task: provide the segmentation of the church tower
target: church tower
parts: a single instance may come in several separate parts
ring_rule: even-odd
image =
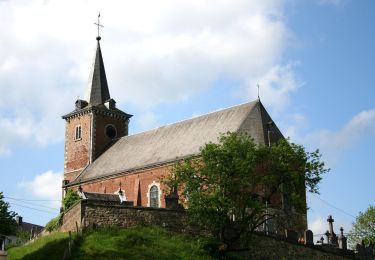
[[[98,35],[96,52],[86,91],[84,100],[78,99],[75,103],[75,109],[70,113],[61,117],[66,121],[65,144],[64,177],[64,184],[73,181],[80,173],[80,172],[90,164],[121,137],[128,135],[128,131],[129,119],[133,116],[116,108],[116,102],[110,96],[102,55],[100,45],[101,37]]]

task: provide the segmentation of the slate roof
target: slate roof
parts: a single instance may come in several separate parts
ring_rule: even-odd
[[[96,53],[89,79],[87,90],[85,94],[85,99],[89,104],[93,106],[102,104],[106,101],[110,99],[109,89],[106,77],[105,69],[100,46],[100,40],[97,40],[97,46]]]
[[[108,107],[104,104],[109,101],[115,102],[110,96],[102,54],[100,44],[100,36],[97,39],[97,46],[95,56],[90,74],[88,83],[85,95],[84,100],[77,100],[76,103],[84,101],[88,103],[83,107],[78,107],[73,111],[67,114],[62,116],[63,119],[68,119],[77,115],[85,113],[94,110],[97,112],[109,112],[113,115],[124,117],[128,119],[132,117],[132,115],[126,113],[116,108],[115,106]]]
[[[89,200],[102,201],[119,202],[120,204],[120,199],[118,194],[101,193],[83,192],[85,197],[85,199]]]
[[[192,155],[197,155],[204,144],[210,142],[217,142],[220,135],[229,131],[234,132],[244,132],[250,135],[256,143],[265,145],[268,144],[268,128],[272,131],[270,136],[272,142],[283,137],[281,133],[270,117],[260,101],[260,100],[251,102],[229,108],[204,115],[137,134],[123,137],[119,140],[84,170],[70,185],[74,185],[79,183],[88,181],[136,171],[142,169],[173,162],[179,159]]]
[[[18,230],[26,231],[24,232],[29,232],[33,229],[35,233],[39,233],[45,228],[42,226],[26,222],[22,222],[20,226],[19,224],[17,227]]]

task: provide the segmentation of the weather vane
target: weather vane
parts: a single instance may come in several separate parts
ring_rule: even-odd
[[[258,99],[260,99],[259,94],[259,87],[260,89],[259,84],[257,84],[258,92]]]
[[[100,13],[99,11],[98,18],[98,22],[93,24],[97,25],[98,35],[96,39],[99,40],[101,39],[99,32],[100,32],[100,27],[104,27],[104,26],[100,24]]]

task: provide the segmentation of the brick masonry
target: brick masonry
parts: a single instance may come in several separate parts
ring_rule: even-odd
[[[90,155],[90,146],[91,120],[92,114],[83,114],[85,115],[72,118],[66,123],[65,146],[65,154],[64,175],[64,179],[71,181],[71,180],[75,178],[82,169],[89,163]],[[81,125],[81,139],[77,140],[75,138],[75,130],[77,125]]]
[[[162,182],[162,177],[169,175],[169,165],[165,165],[163,166],[157,167],[150,169],[142,170],[135,173],[129,174],[125,174],[115,177],[108,179],[101,179],[87,183],[81,184],[82,189],[87,192],[110,193],[114,193],[118,191],[121,183],[121,189],[123,190],[128,201],[133,201],[135,206],[140,206],[147,207],[150,205],[149,196],[149,191],[152,185],[156,185],[159,190],[159,207],[165,208],[164,191],[165,187]]]
[[[94,136],[94,156],[93,154],[94,159],[101,155],[105,150],[109,148],[108,144],[110,144],[112,140],[106,136],[105,130],[107,125],[113,125],[116,129],[117,133],[116,138],[119,138],[128,135],[128,128],[127,123],[124,119],[117,117],[100,114],[95,114],[95,120],[94,129],[95,127]]]
[[[94,110],[70,117],[66,120],[65,151],[64,179],[71,181],[76,178],[81,171],[92,161],[99,156],[113,144],[113,140],[106,135],[106,129],[107,125],[113,125],[116,129],[117,134],[115,138],[120,138],[128,134],[128,119],[115,115],[108,111],[106,114],[100,113]],[[81,126],[81,138],[77,140],[75,138],[75,131],[77,126]]]

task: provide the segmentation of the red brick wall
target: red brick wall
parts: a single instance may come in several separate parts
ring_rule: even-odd
[[[101,155],[105,150],[109,148],[108,144],[112,141],[109,137],[106,136],[105,131],[106,127],[108,124],[112,124],[116,129],[117,133],[116,139],[124,136],[127,135],[128,129],[126,120],[121,118],[113,117],[106,115],[96,114],[95,117],[95,131],[94,154],[94,159]]]
[[[141,171],[136,173],[109,179],[100,180],[93,182],[81,185],[84,191],[91,192],[108,193],[112,193],[117,192],[120,186],[120,181],[123,192],[125,190],[125,194],[128,201],[133,201],[135,205],[142,206],[146,207],[149,206],[149,200],[148,195],[150,187],[154,184],[159,187],[159,207],[165,207],[164,192],[164,186],[160,180],[163,176],[165,176],[169,173],[167,165],[162,167],[154,168],[153,169]]]
[[[92,160],[94,160],[109,147],[112,140],[106,136],[105,129],[108,124],[112,124],[116,128],[117,132],[116,138],[120,138],[128,134],[128,121],[125,119],[110,115],[95,114],[93,125],[94,130],[91,135],[91,128],[93,117],[93,113],[86,113],[84,115],[73,117],[66,121],[65,150],[65,156],[64,179],[71,181],[75,179],[77,175],[81,172],[84,167],[86,167],[90,160],[90,153],[92,153]],[[75,140],[75,130],[77,125],[81,125],[81,140]],[[93,147],[93,151],[90,151],[92,142]],[[90,139],[92,134],[93,141]]]
[[[74,179],[80,171],[82,169],[89,163],[90,143],[91,114],[84,114],[84,115],[77,117],[72,118],[66,121],[65,149],[64,179],[70,180]],[[77,125],[81,125],[81,140],[75,140],[75,130]]]
[[[149,189],[155,184],[160,187],[159,192],[159,207],[165,208],[164,190],[165,186],[161,183],[161,179],[169,174],[169,164],[164,166],[157,167],[150,169],[141,171],[134,173],[108,179],[103,179],[82,184],[83,191],[89,192],[108,193],[114,193],[118,191],[121,183],[122,190],[125,191],[125,195],[128,201],[133,201],[134,206],[138,206],[149,207]],[[293,228],[299,230],[304,230],[307,228],[306,215],[303,214],[293,213],[294,218],[289,220]],[[271,198],[271,206],[280,206],[282,198],[280,194],[277,194]],[[283,226],[286,225],[281,218],[279,223],[283,222]],[[73,187],[73,189],[77,189],[77,187]]]

